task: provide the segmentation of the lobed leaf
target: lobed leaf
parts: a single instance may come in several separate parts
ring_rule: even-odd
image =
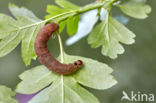
[[[8,16],[3,14],[0,14],[0,31],[1,29],[0,34],[0,57],[2,57],[8,54],[9,53],[19,44],[23,37],[23,33],[26,31],[19,31],[20,26],[21,24],[15,21],[15,20]]]
[[[67,39],[66,44],[67,45],[69,45],[67,46],[71,45],[75,43],[86,36],[91,32],[94,27],[94,26],[98,20],[97,11],[98,13],[97,9],[93,10],[92,10],[82,14],[81,17],[81,18],[78,25],[79,25],[78,28],[77,33],[73,36]]]
[[[38,26],[27,28],[29,29],[26,29],[24,37],[22,40],[22,57],[26,65],[30,65],[32,57],[33,58],[34,58],[35,60],[36,56],[34,48],[34,44],[35,38],[38,32],[43,25],[38,25]],[[32,24],[37,22],[42,21],[36,17],[32,12],[28,10],[23,7],[20,8],[16,6],[13,4],[9,4],[9,9],[16,19],[20,22],[22,23],[20,24],[27,25]]]
[[[59,14],[62,13],[71,11],[79,9],[80,7],[76,5],[71,3],[71,2],[64,0],[56,0],[56,5],[57,3],[60,7],[55,6],[53,5],[49,5],[47,6],[47,10],[46,10],[49,14],[44,17],[47,19],[54,16]],[[78,27],[78,23],[80,19],[80,15],[76,15],[78,16],[74,16],[70,17],[66,20],[59,22],[59,27],[60,25],[61,27],[59,28],[59,32],[63,32],[62,31],[65,27],[66,23],[67,25],[67,32],[69,36],[71,36],[77,32]],[[59,21],[59,19],[57,20]]]
[[[69,36],[71,36],[77,32],[79,20],[80,20],[80,15],[79,15],[72,17],[68,18],[67,23],[67,32]]]
[[[49,13],[49,14],[45,16],[45,19],[47,19],[57,15],[68,11],[68,10],[58,7],[54,5],[47,5],[47,7],[46,12]],[[59,24],[59,32],[62,32],[65,27],[66,23],[66,19],[65,21],[61,21]]]
[[[22,49],[21,47],[22,51],[22,57],[25,62],[26,65],[30,65],[31,61],[31,59],[36,59],[36,56],[34,48],[34,43],[36,36],[38,32],[42,27],[44,25],[40,25],[38,26],[37,26],[29,28],[30,29],[26,31],[25,34],[25,35],[22,41]]]
[[[35,38],[39,30],[44,24],[45,23],[41,23],[37,24],[39,22],[41,22],[41,20],[36,17],[32,12],[23,7],[20,8],[13,4],[9,4],[9,9],[13,15],[17,20],[14,19],[6,15],[2,14],[0,14],[0,57],[2,57],[6,55],[11,52],[14,48],[16,48],[18,44],[22,41],[22,57],[26,65],[30,65],[31,61],[31,59],[35,59],[36,57],[34,48],[34,44]]]
[[[100,46],[102,46],[102,51],[101,51],[103,55],[108,56],[113,59],[117,58],[117,54],[122,54],[124,51],[124,49],[120,43],[120,42],[124,44],[130,44],[134,43],[134,39],[133,39],[135,36],[135,34],[129,30],[122,24],[121,24],[113,18],[111,16],[107,15],[107,16],[100,24],[95,27],[91,33],[88,38],[88,43],[92,46],[90,47],[96,48]]]
[[[19,103],[14,99],[13,98],[13,97],[15,94],[11,89],[6,87],[7,86],[0,85],[0,103]]]
[[[35,93],[44,88],[54,81],[56,79],[56,75],[49,71],[46,67],[42,66],[38,66],[36,67],[26,71],[19,76],[22,81],[22,82],[19,83],[16,88],[16,92],[24,94],[31,94]]]
[[[46,19],[51,18],[49,17],[55,16],[59,14],[67,11],[67,10],[54,5],[47,5],[47,7],[46,12],[49,13],[47,16],[45,16]]]
[[[75,80],[79,83],[85,86],[96,89],[107,89],[111,87],[117,83],[115,79],[111,75],[111,74],[113,71],[109,66],[105,64],[92,59],[78,56],[72,56],[65,54],[64,56],[66,63],[70,63],[77,60],[82,60],[83,62],[83,66],[80,70],[76,72],[77,73],[72,75]]]
[[[29,103],[99,103],[97,99],[90,93],[77,84],[76,81],[69,77],[60,77],[62,76],[58,77],[56,81],[49,87],[47,88],[43,91],[36,95],[33,99],[28,102]]]
[[[64,59],[65,63],[70,63],[76,60],[81,59],[84,63],[82,68],[74,74],[66,76],[56,74],[50,71],[43,66],[40,66],[23,73],[20,77],[22,80],[17,87],[16,90],[18,90],[18,93],[33,93],[29,91],[31,91],[36,92],[40,90],[38,89],[46,88],[41,91],[31,100],[27,103],[99,103],[99,101],[93,95],[83,88],[77,83],[79,83],[85,86],[97,89],[107,89],[111,87],[117,83],[115,79],[111,76],[112,70],[110,67],[105,64],[99,62],[88,58],[77,56],[72,56],[65,54],[64,55]],[[48,87],[46,87],[50,84],[52,84]],[[42,87],[42,88],[39,87],[43,86]]]
[[[79,9],[80,7],[66,0],[56,0],[56,4],[57,4],[61,7],[66,9],[73,10]]]
[[[30,19],[28,20],[32,20],[33,22],[33,20],[40,21],[40,19],[36,17],[33,13],[34,12],[32,12],[29,10],[23,7],[20,8],[15,5],[16,4],[9,3],[9,9],[14,16],[15,17],[19,20],[23,17],[26,17]],[[23,22],[22,21],[22,23],[23,23]]]
[[[61,33],[65,27],[66,25],[66,21],[63,21],[59,23],[59,32]]]
[[[129,3],[134,3],[132,4],[136,3],[134,4],[138,3],[136,4],[142,4],[146,3],[147,0],[128,0]]]
[[[134,1],[130,1],[126,3],[119,5],[118,6],[122,11],[123,12],[127,15],[130,16],[134,18],[140,19],[144,19],[148,17],[148,15],[151,11],[151,7],[149,5],[145,5],[143,1],[143,4],[142,2],[138,2],[133,0]]]

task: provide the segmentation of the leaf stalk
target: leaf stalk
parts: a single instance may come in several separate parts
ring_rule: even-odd
[[[64,52],[62,40],[60,34],[57,34],[60,47],[61,60],[61,63],[64,63]]]

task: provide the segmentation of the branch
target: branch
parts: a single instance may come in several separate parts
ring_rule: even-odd
[[[98,3],[93,3],[85,6],[77,10],[73,10],[68,12],[60,13],[62,14],[57,15],[45,20],[38,22],[34,24],[29,25],[21,27],[20,29],[25,29],[26,28],[35,26],[40,24],[45,23],[54,19],[60,18],[58,17],[65,16],[59,19],[59,21],[62,21],[72,16],[78,15],[86,12],[91,10],[96,9],[103,7],[106,9],[115,2],[118,0],[108,0],[110,1],[107,0],[101,3],[97,2]]]

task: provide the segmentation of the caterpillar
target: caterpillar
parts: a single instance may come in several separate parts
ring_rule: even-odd
[[[74,73],[76,71],[82,66],[83,62],[80,60],[78,60],[73,63],[67,64],[63,64],[61,63],[52,56],[49,51],[47,47],[47,43],[51,36],[59,29],[59,25],[56,23],[46,24],[43,28],[41,28],[36,37],[35,42],[35,51],[38,58],[41,64],[45,65],[50,71],[60,74],[66,75]]]

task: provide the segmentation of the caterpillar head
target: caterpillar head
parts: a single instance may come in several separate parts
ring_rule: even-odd
[[[83,64],[84,63],[80,60],[76,60],[78,61],[74,62],[74,65],[78,68],[80,68]]]

